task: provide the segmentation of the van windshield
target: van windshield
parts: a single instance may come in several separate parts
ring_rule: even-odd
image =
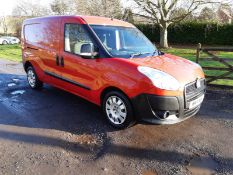
[[[111,26],[107,26],[93,25],[91,26],[105,47],[109,52],[112,56],[117,57],[127,58],[142,57],[150,56],[154,55],[158,55],[158,52],[156,48],[138,29],[134,28],[125,27]]]

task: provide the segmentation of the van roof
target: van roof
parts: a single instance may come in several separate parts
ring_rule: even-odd
[[[81,16],[88,24],[93,25],[106,25],[115,26],[130,27],[135,27],[135,26],[127,22],[120,20],[112,18],[101,17],[93,16]]]
[[[74,19],[83,20],[81,21],[85,24],[86,23],[90,25],[96,25],[113,26],[131,27],[135,28],[135,26],[134,25],[124,21],[112,18],[103,17],[93,16],[82,16],[76,15],[78,16],[49,16],[45,17],[33,18],[25,20],[25,23],[34,23],[34,22],[48,19],[52,19],[56,20],[61,19]]]

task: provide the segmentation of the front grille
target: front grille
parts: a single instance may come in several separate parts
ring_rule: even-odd
[[[189,105],[189,101],[190,102],[196,99],[205,93],[206,86],[206,82],[205,79],[200,79],[200,85],[201,86],[197,87],[197,81],[195,81],[186,85],[185,88],[185,95],[184,93],[185,101],[185,107],[186,109]]]

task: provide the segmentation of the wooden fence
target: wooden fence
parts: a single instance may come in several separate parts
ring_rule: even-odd
[[[207,84],[215,85],[214,81],[215,82],[217,80],[232,80],[232,85],[233,85],[233,76],[230,75],[233,75],[233,48],[229,48],[211,47],[202,47],[201,44],[198,44],[196,58],[196,62],[200,64],[202,61],[209,62],[214,62],[219,64],[219,66],[202,66],[203,70],[215,71],[219,73],[220,75],[215,76],[213,75],[206,75],[207,80]],[[226,52],[232,52],[232,57],[230,58],[222,58],[219,56],[218,56],[221,51],[221,53]],[[206,57],[202,57],[203,54],[201,53],[203,53],[208,56]],[[228,85],[224,85],[222,86],[226,86]],[[231,86],[229,87],[232,87],[233,89],[233,86]]]

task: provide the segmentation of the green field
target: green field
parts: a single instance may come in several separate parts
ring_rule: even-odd
[[[20,62],[22,59],[22,54],[20,45],[0,45],[0,58],[2,59],[6,59],[8,60]]]
[[[21,54],[22,56],[20,45],[0,45],[0,57],[1,59],[5,59],[13,61],[20,62],[22,58]],[[195,61],[196,57],[196,49],[193,47],[173,47],[175,48],[163,49],[162,50],[162,51],[168,53],[183,57],[184,58],[194,61]],[[216,67],[226,67],[222,64],[214,61],[204,61],[204,60],[199,63],[203,66]],[[218,52],[217,55],[223,58],[232,58],[233,60],[233,54],[231,51],[230,53],[224,52]],[[233,86],[233,81],[231,80],[219,80],[214,82],[216,84],[225,85],[229,85]],[[212,71],[205,71],[206,75],[220,75],[225,72],[223,71],[216,71],[210,70]],[[202,54],[201,57],[207,57],[207,56]],[[229,76],[232,77],[233,77],[233,75]]]

